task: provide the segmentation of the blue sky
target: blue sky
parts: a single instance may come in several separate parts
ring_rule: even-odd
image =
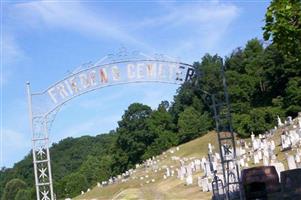
[[[31,150],[31,134],[29,126],[28,112],[25,83],[30,80],[33,92],[42,91],[55,82],[65,77],[68,73],[84,63],[97,61],[109,53],[116,52],[122,46],[131,51],[139,51],[149,54],[160,53],[175,57],[187,63],[200,60],[205,53],[218,54],[222,56],[227,56],[237,47],[243,46],[251,38],[262,38],[262,30],[264,13],[270,1],[192,1],[183,2],[159,1],[155,2],[145,1],[138,3],[119,1],[115,2],[85,1],[60,1],[12,1],[2,2],[1,41],[1,78],[0,83],[2,95],[1,148],[1,166],[11,167],[16,162],[20,160]],[[134,102],[139,102],[150,105],[153,109],[163,100],[172,100],[178,86],[162,84],[131,84],[101,89],[73,99],[59,113],[53,125],[50,136],[51,142],[57,142],[67,136],[96,135],[116,128],[117,122],[128,105]]]

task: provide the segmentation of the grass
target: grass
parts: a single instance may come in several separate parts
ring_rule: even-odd
[[[151,168],[138,168],[135,173],[131,176],[127,182],[115,184],[104,187],[94,187],[90,192],[86,192],[84,195],[80,195],[73,199],[78,200],[89,200],[96,199],[94,200],[115,199],[166,199],[211,199],[211,192],[203,193],[197,184],[197,176],[203,175],[199,173],[194,175],[193,185],[186,186],[184,181],[178,180],[176,170],[180,165],[179,161],[172,161],[171,156],[186,157],[187,159],[194,158],[200,158],[207,155],[208,149],[208,142],[211,142],[217,149],[217,136],[212,132],[194,140],[179,146],[179,152],[174,148],[170,149],[174,151],[173,155],[169,150],[155,158],[159,160],[157,174]],[[171,170],[175,170],[174,176],[164,179],[163,176],[166,173],[165,166],[174,166]],[[155,178],[155,183],[150,181]],[[140,180],[143,175],[144,179]],[[148,174],[148,178],[144,177]],[[146,183],[147,180],[151,183]]]

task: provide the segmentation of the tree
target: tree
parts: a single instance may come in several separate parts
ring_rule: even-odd
[[[95,156],[93,156],[89,155],[87,159],[81,166],[79,170],[79,173],[85,176],[86,179],[89,185],[94,185],[100,177],[99,177],[101,173],[102,169],[101,168],[99,159]]]
[[[301,0],[273,0],[267,10],[265,17],[265,26],[263,27],[264,33],[263,33],[265,41],[266,40],[272,39],[273,43],[281,50],[281,52],[290,57],[290,56],[294,57],[297,61],[301,59],[300,55],[301,55]]]
[[[11,180],[6,184],[2,198],[2,200],[14,200],[19,190],[25,189],[26,187],[26,183],[23,181],[19,179],[16,178]]]
[[[23,189],[20,189],[17,193],[15,199],[16,200],[32,200],[32,195],[30,190],[26,189],[27,190]]]
[[[178,144],[178,138],[176,133],[176,128],[171,115],[167,110],[169,106],[168,102],[165,101],[160,103],[157,110],[153,111],[148,120],[147,121],[147,130],[152,133],[155,137],[154,142],[148,146],[146,151],[143,156],[143,160],[159,154],[165,150],[177,144]]]
[[[202,115],[196,111],[193,107],[188,107],[183,111],[185,112],[180,113],[178,124],[179,132],[180,143],[186,142],[199,136],[203,134],[208,131],[211,125],[210,122],[209,117],[207,113],[205,113]]]
[[[301,111],[301,77],[295,77],[291,79],[290,79],[285,90],[285,94],[284,102],[287,108],[288,114],[293,115],[291,116],[296,116],[297,113]]]
[[[60,182],[60,187],[61,191],[58,192],[58,196],[61,197],[70,197],[68,198],[74,197],[80,194],[81,191],[85,191],[91,185],[89,185],[85,176],[79,173],[73,173],[69,175],[64,177]]]
[[[147,130],[147,120],[152,112],[151,107],[138,103],[134,103],[129,106],[122,117],[122,120],[118,122],[119,127],[117,128],[118,136],[116,143],[116,147],[122,151],[127,155],[128,159],[128,165],[129,167],[141,161],[143,155],[148,145],[152,143],[157,136]]]

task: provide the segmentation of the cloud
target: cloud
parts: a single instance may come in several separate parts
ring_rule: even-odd
[[[88,8],[82,3],[74,1],[74,2],[45,1],[35,1],[33,2],[28,2],[24,3],[16,4],[13,13],[21,17],[26,19],[25,23],[27,23],[35,27],[58,28],[75,31],[84,34],[101,38],[112,38],[120,42],[125,42],[130,43],[135,45],[146,46],[145,44],[139,41],[134,37],[121,28],[121,25],[110,19],[108,19],[108,16],[103,16],[99,13],[93,12],[93,10]]]
[[[12,73],[13,69],[13,64],[14,64],[25,58],[25,55],[23,51],[18,44],[13,34],[7,32],[3,32],[2,34],[2,38],[0,46],[1,46],[3,59],[2,60],[2,64],[1,69],[2,67],[2,72],[0,80],[0,85],[1,87],[5,85],[10,77]]]
[[[3,128],[2,132],[1,151],[1,166],[12,166],[14,161],[22,159],[23,156],[25,151],[29,151],[31,147],[31,138],[29,134],[26,138],[26,134],[10,129]]]
[[[209,51],[220,48],[219,42],[224,38],[232,23],[239,15],[241,11],[235,4],[226,4],[215,1],[210,2],[181,4],[173,3],[163,3],[163,7],[164,11],[157,16],[142,19],[139,23],[132,25],[140,27],[138,29],[156,29],[164,32],[171,38],[171,42],[167,46],[165,51],[167,51],[173,55],[180,55],[187,54],[187,52],[192,52],[201,51],[198,49],[204,49],[205,51]]]

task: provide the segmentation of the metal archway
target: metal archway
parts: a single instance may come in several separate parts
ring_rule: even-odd
[[[193,65],[180,62],[176,59],[161,54],[159,55],[149,56],[139,52],[128,53],[124,48],[118,54],[110,54],[94,64],[90,64],[79,69],[71,73],[65,78],[39,93],[31,93],[30,82],[27,82],[27,88],[30,124],[32,133],[32,150],[37,200],[52,200],[56,199],[53,189],[49,147],[49,133],[53,122],[57,113],[63,105],[72,99],[83,94],[105,87],[124,84],[146,82],[174,84],[182,84],[190,80],[196,75]],[[226,177],[228,177],[226,172],[229,161],[225,158],[229,156],[229,151],[226,152],[223,144],[227,144],[228,150],[232,149],[231,156],[232,161],[236,159],[234,136],[231,124],[230,112],[227,112],[227,126],[221,124],[222,119],[220,113],[222,105],[229,109],[229,103],[226,90],[226,86],[224,84],[226,101],[223,103],[217,102],[214,96],[205,92],[205,94],[210,96],[214,113],[220,148],[220,155],[222,159],[223,174],[225,179],[225,190],[229,193],[229,185]],[[237,164],[236,163],[237,179],[234,184],[239,184],[239,173]],[[221,134],[226,130],[230,131],[230,135],[224,138]]]

